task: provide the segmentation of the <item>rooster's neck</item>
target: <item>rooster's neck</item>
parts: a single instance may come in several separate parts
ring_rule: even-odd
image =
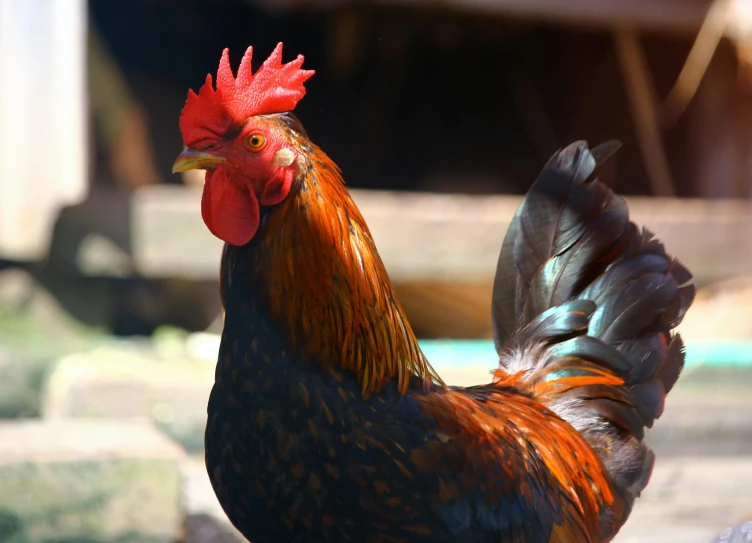
[[[416,378],[426,387],[438,379],[419,348],[417,340],[394,293],[393,288],[364,220],[345,187],[338,168],[323,152],[305,140],[300,147],[299,171],[294,188],[283,203],[267,212],[257,235],[242,254],[251,259],[250,266],[237,266],[231,261],[242,253],[231,247],[223,256],[223,282],[252,281],[256,308],[261,304],[271,324],[279,329],[291,351],[327,370],[342,369],[353,371],[357,376],[365,396],[379,391],[392,381],[404,392]],[[250,277],[237,277],[237,270],[251,270]],[[223,285],[223,299],[232,296]]]

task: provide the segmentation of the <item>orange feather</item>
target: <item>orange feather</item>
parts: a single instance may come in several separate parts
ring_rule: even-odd
[[[437,421],[437,426],[447,433],[444,438],[434,442],[435,450],[427,449],[412,455],[414,463],[424,471],[439,473],[456,458],[456,471],[466,475],[465,488],[456,489],[457,496],[469,495],[472,486],[480,484],[487,499],[499,499],[494,494],[496,480],[485,481],[467,469],[467,465],[483,467],[496,464],[508,471],[510,480],[518,479],[517,493],[531,496],[535,493],[529,485],[540,482],[547,471],[553,478],[547,488],[552,502],[565,504],[562,514],[568,517],[566,523],[569,536],[553,533],[552,542],[600,541],[598,514],[603,508],[612,506],[614,500],[606,470],[589,444],[571,425],[554,414],[539,402],[497,382],[492,385],[458,389],[450,388],[427,395],[416,393],[415,397],[422,405],[426,414]],[[542,471],[526,452],[531,446],[546,468]],[[518,454],[511,455],[506,443],[521,446]],[[513,375],[504,381],[509,385],[516,381]]]

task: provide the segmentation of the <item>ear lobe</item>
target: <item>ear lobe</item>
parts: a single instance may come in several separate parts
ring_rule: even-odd
[[[282,175],[276,176],[270,179],[265,186],[259,198],[261,205],[270,206],[278,204],[283,201],[290,191],[295,174],[294,169],[288,168],[283,170]]]
[[[295,159],[295,154],[292,150],[283,147],[275,152],[272,163],[276,166],[286,167],[292,165]]]

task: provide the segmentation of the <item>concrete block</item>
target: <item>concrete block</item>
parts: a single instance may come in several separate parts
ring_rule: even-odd
[[[59,541],[99,542],[172,543],[182,538],[183,514],[182,482],[180,467],[184,454],[178,446],[162,435],[148,422],[107,420],[103,421],[21,421],[0,423],[0,541],[24,543]]]
[[[49,381],[44,396],[43,413],[46,418],[131,416],[149,418],[170,436],[191,452],[202,452],[208,398],[213,382],[219,336],[211,334],[192,334],[188,336],[160,341],[137,348],[126,342],[67,357],[61,360]],[[660,454],[726,454],[749,451],[752,446],[752,407],[745,384],[749,382],[750,369],[694,366],[687,369],[668,398],[665,412],[648,433],[648,440]],[[490,350],[488,359],[458,362],[460,356],[434,361],[434,367],[448,384],[464,386],[490,382],[494,361]]]
[[[90,417],[136,417],[147,418],[186,448],[192,450],[203,450],[203,438],[206,422],[206,408],[214,377],[216,350],[205,355],[195,355],[186,350],[192,344],[188,342],[165,349],[165,344],[137,345],[125,342],[102,347],[62,358],[49,378],[43,396],[42,409],[43,417],[50,419]]]
[[[659,457],[712,456],[748,455],[752,448],[752,403],[749,399],[748,383],[752,372],[748,367],[711,367],[697,366],[687,368],[667,398],[664,412],[653,428],[647,431],[646,438]]]
[[[700,543],[709,542],[725,527],[750,518],[749,514],[752,501],[752,487],[748,483],[752,478],[752,459],[749,455],[729,456],[702,456],[662,457],[659,453],[649,485],[636,502],[630,518],[615,539],[613,543]],[[740,538],[723,541],[744,541]]]

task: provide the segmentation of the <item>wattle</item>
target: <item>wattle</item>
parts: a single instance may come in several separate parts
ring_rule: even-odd
[[[202,197],[202,217],[209,230],[217,237],[229,244],[236,246],[242,246],[248,243],[258,230],[260,219],[260,209],[258,200],[250,187],[230,180],[222,167],[216,170],[207,172]]]

